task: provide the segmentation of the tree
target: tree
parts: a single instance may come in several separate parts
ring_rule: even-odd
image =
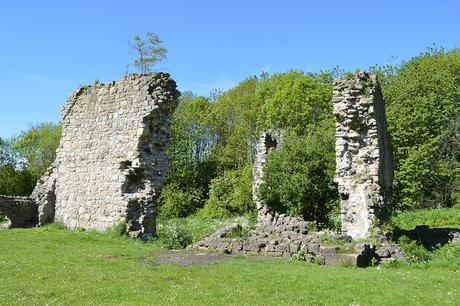
[[[4,195],[8,195],[29,196],[33,189],[35,182],[19,154],[13,148],[11,140],[2,140],[0,137],[0,194]]]
[[[171,166],[166,182],[165,186],[159,200],[160,208],[160,214],[169,217],[184,217],[190,215],[203,206],[207,196],[209,183],[215,176],[214,165],[210,158],[211,152],[215,137],[210,128],[207,117],[210,112],[211,105],[207,99],[203,97],[198,97],[189,92],[185,92],[180,96],[179,104],[174,113],[174,120],[171,130],[171,135],[170,144],[168,148],[168,155]]]
[[[142,74],[145,74],[151,72],[152,67],[158,63],[166,59],[166,55],[167,51],[165,48],[161,47],[162,41],[156,34],[151,32],[147,32],[144,38],[140,36],[134,36],[132,41],[128,41],[128,43],[131,47],[137,53],[138,57],[133,62],[134,66],[139,69]]]
[[[12,147],[20,155],[21,159],[25,162],[25,166],[36,182],[56,158],[56,150],[59,144],[61,136],[61,124],[44,123],[33,126],[27,131],[21,133],[17,138],[13,139]]]
[[[305,220],[317,222],[320,227],[333,227],[331,220],[331,212],[338,209],[338,194],[336,185],[333,181],[335,170],[335,135],[333,126],[321,127],[314,132],[310,132],[306,135],[298,135],[291,133],[285,136],[280,149],[274,151],[268,156],[265,170],[264,181],[260,189],[260,195],[271,209],[294,216],[302,216]]]
[[[384,82],[383,91],[386,102],[388,127],[393,142],[395,162],[395,179],[394,183],[395,201],[399,209],[407,209],[449,207],[459,203],[460,173],[459,134],[458,129],[460,114],[460,50],[454,50],[447,52],[443,50],[432,49],[393,69],[389,69]]]
[[[299,135],[304,134],[310,130],[315,129],[323,120],[333,120],[331,99],[332,95],[332,76],[328,73],[322,73],[318,74],[306,73],[296,70],[292,70],[286,73],[276,74],[266,80],[261,82],[257,88],[256,96],[263,104],[258,121],[258,129],[259,133],[271,128],[280,129],[290,129]]]
[[[252,164],[254,160],[256,143],[258,138],[257,131],[257,119],[260,114],[261,103],[256,98],[256,91],[259,81],[257,77],[251,77],[241,82],[235,87],[220,95],[214,104],[212,104],[212,111],[209,117],[210,125],[215,133],[216,137],[216,141],[214,145],[212,158],[216,163],[219,173],[232,169],[240,169],[249,163]]]

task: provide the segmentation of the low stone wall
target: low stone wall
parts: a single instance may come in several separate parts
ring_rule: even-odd
[[[346,254],[340,252],[340,246],[336,245],[326,245],[321,241],[324,237],[323,233],[308,233],[304,230],[277,232],[273,234],[269,234],[258,229],[251,231],[247,237],[232,237],[237,233],[241,233],[241,225],[237,224],[232,224],[218,230],[212,235],[193,245],[191,249],[201,250],[213,249],[225,254],[246,254],[272,257],[293,258],[325,265],[351,265],[363,267],[379,261],[380,259],[374,246],[362,243],[350,246]]]
[[[26,197],[18,197],[0,196],[0,212],[6,216],[10,222],[9,227],[13,228],[22,227],[32,227],[37,225],[38,221],[37,214],[38,216],[37,206],[34,200],[30,198]]]

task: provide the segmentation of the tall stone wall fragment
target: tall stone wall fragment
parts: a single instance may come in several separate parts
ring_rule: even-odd
[[[257,152],[256,158],[253,169],[253,179],[252,190],[253,200],[256,204],[256,207],[258,211],[258,223],[264,223],[268,217],[269,218],[270,212],[265,202],[261,199],[259,195],[259,191],[260,187],[263,182],[264,170],[267,158],[270,152],[280,147],[282,140],[282,136],[281,132],[274,130],[269,130],[261,134],[256,147]]]
[[[62,136],[55,162],[38,183],[33,195],[39,206],[39,218],[41,225],[53,219],[61,220],[67,227],[105,230],[123,221],[127,223],[127,232],[134,237],[147,237],[155,234],[156,201],[168,170],[168,162],[166,152],[173,112],[176,106],[179,93],[176,89],[176,83],[165,72],[151,75],[130,75],[106,85],[100,84],[78,88],[69,98],[62,110]]]
[[[333,103],[334,112],[336,119],[336,173],[335,180],[338,184],[339,193],[341,198],[342,228],[343,234],[348,235],[355,239],[360,239],[368,236],[373,226],[378,224],[384,216],[386,207],[388,205],[390,188],[393,180],[393,163],[391,145],[387,127],[384,102],[377,76],[362,72],[358,72],[351,77],[339,79],[334,82]]]
[[[54,221],[55,213],[55,203],[56,197],[55,193],[56,177],[56,162],[53,163],[42,176],[37,182],[35,187],[30,197],[34,199],[37,205],[38,209],[37,211],[38,215],[38,225],[43,225]]]

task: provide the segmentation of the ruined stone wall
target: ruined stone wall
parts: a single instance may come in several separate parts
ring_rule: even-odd
[[[257,143],[256,148],[256,159],[253,168],[253,173],[252,194],[253,200],[256,204],[256,207],[258,211],[258,223],[264,223],[268,221],[267,218],[270,213],[268,207],[260,197],[259,192],[260,187],[263,182],[264,170],[267,158],[270,152],[277,149],[281,146],[282,139],[282,135],[279,131],[273,130],[269,130],[266,132],[262,133]]]
[[[37,216],[37,206],[32,198],[24,197],[16,197],[6,196],[0,195],[0,213],[4,214],[7,217],[9,222],[7,227],[15,228],[16,227],[31,227],[36,225],[38,221]]]
[[[285,232],[301,234],[302,235],[307,233],[308,223],[301,218],[278,213],[269,208],[262,198],[260,198],[259,191],[260,187],[263,182],[264,170],[268,156],[274,150],[279,149],[282,144],[283,137],[282,132],[274,130],[269,130],[261,134],[257,144],[257,154],[253,169],[253,174],[252,195],[258,211],[257,229],[259,233],[264,233],[270,235],[280,235]]]
[[[361,71],[351,77],[339,79],[334,82],[333,102],[334,112],[336,119],[336,173],[335,180],[338,184],[339,193],[341,198],[342,228],[343,234],[348,235],[355,239],[366,238],[371,230],[384,216],[385,206],[389,199],[389,193],[393,178],[393,167],[392,152],[387,127],[384,102],[379,84],[376,76]]]
[[[153,75],[130,75],[106,85],[100,84],[78,88],[69,98],[62,110],[62,136],[54,164],[40,180],[33,194],[39,205],[39,214],[40,224],[54,219],[61,220],[67,227],[104,230],[123,221],[127,221],[127,230],[132,237],[146,236],[155,234],[155,218],[156,202],[168,168],[166,148],[168,142],[173,111],[177,104],[178,93],[175,82],[167,74],[160,73]]]

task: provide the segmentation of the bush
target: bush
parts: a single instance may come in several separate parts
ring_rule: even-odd
[[[176,184],[170,184],[165,186],[160,197],[159,201],[160,205],[159,210],[159,215],[164,217],[171,218],[177,218],[186,217],[194,213],[202,204],[202,192],[198,190],[193,189],[183,190],[179,188]]]
[[[241,169],[230,170],[212,180],[210,186],[209,197],[204,206],[199,212],[199,216],[218,218],[222,218],[229,217],[233,215],[242,215],[250,212],[255,209],[255,205],[252,199],[252,165],[248,165]]]
[[[399,238],[399,243],[401,247],[404,251],[409,262],[414,263],[420,263],[427,262],[431,260],[431,254],[422,246],[415,241],[414,240],[410,240],[407,236],[403,236]]]
[[[332,227],[330,217],[333,210],[338,207],[338,195],[337,188],[333,181],[335,169],[334,136],[333,128],[326,130],[319,130],[306,136],[287,135],[280,149],[271,153],[266,164],[264,182],[261,186],[261,196],[271,208],[279,212],[300,216],[309,221],[316,221],[319,227]]]
[[[443,246],[439,249],[435,251],[432,257],[432,261],[434,265],[452,267],[456,270],[460,270],[460,243],[450,243]]]
[[[188,245],[192,243],[192,235],[185,229],[177,225],[171,225],[167,226],[159,226],[158,231],[158,241],[165,247],[169,249],[183,249]]]
[[[55,222],[47,224],[40,227],[42,228],[46,231],[48,231],[63,230],[67,228],[62,221],[56,220]]]

